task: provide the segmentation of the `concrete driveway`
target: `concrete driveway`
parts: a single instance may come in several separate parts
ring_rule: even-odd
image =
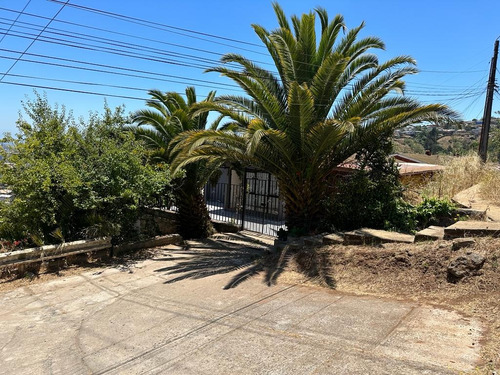
[[[268,287],[258,276],[244,282],[234,289],[222,290],[229,278],[236,272],[164,283],[178,276],[162,272],[180,259],[190,258],[167,248],[158,258],[138,263],[129,269],[125,267],[110,268],[20,288],[0,295],[0,372],[6,374],[323,374],[446,374],[473,369],[479,359],[480,324],[451,311],[391,300],[348,295],[319,288],[280,284]],[[199,248],[212,246],[200,242]]]

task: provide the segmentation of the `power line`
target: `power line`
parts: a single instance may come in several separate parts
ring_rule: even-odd
[[[218,39],[231,41],[234,42],[258,47],[263,48],[267,48],[259,44],[240,40],[194,30],[190,29],[177,27],[170,25],[155,22],[148,20],[128,16],[121,14],[75,4],[69,4],[69,6],[85,11],[123,20],[128,22],[137,23],[143,26],[150,27],[154,25],[161,27],[160,29],[165,28],[180,30],[185,32],[207,36]],[[469,70],[461,71],[439,70],[420,70],[421,72],[430,73],[457,74],[471,73],[484,72],[484,70],[479,70],[473,71]],[[243,49],[247,51],[267,56],[269,54],[251,50]],[[57,3],[61,3],[61,0],[48,0]],[[241,47],[237,47],[225,44],[223,45],[242,49]],[[214,43],[214,41],[203,39],[201,39]],[[189,35],[181,34],[190,37],[194,37]]]
[[[20,61],[31,63],[54,66],[66,68],[110,74],[137,78],[161,80],[165,82],[182,83],[185,82],[177,82],[170,80],[158,78],[154,78],[156,77],[163,77],[179,79],[192,83],[193,81],[226,87],[239,88],[239,86],[234,84],[222,83],[212,81],[180,76],[135,69],[126,68],[122,67],[103,64],[85,62],[85,61],[53,57],[45,55],[26,53],[25,55],[76,63],[78,64],[102,67],[124,71],[148,74],[149,75],[156,76],[154,77],[150,77],[143,75],[123,73],[100,69],[81,67],[65,64],[46,62],[48,61],[42,61],[26,59],[20,59]],[[13,52],[17,52],[15,51],[0,48],[0,51]],[[14,59],[16,58],[5,56],[0,56],[3,59]]]
[[[178,52],[159,49],[158,48],[148,47],[140,44],[130,43],[112,39],[74,32],[67,31],[54,28],[47,28],[44,38],[72,43],[78,43],[69,39],[49,38],[46,34],[52,34],[79,40],[91,41],[107,45],[121,47],[135,51],[140,50],[154,53],[155,54],[178,57],[184,59],[189,59],[217,65],[220,61],[190,54],[186,54]],[[5,35],[9,35],[17,37],[22,37],[18,35],[12,33],[14,32],[27,36],[32,36],[35,35],[27,32],[17,31],[9,32],[7,30]],[[36,27],[20,26],[16,26],[19,28],[33,30],[38,30],[41,26],[35,24],[23,22],[18,23],[33,25]],[[4,24],[7,22],[0,21],[0,24]],[[87,46],[96,46],[91,44],[87,44]],[[1,17],[0,17],[0,19],[6,19]],[[51,30],[58,30],[56,31],[49,31]],[[1,30],[6,30],[2,28]]]
[[[0,83],[2,81],[6,74],[8,74],[17,63],[19,60],[28,50],[36,41],[50,24],[64,8],[69,2],[69,0],[66,0],[66,3],[63,4],[59,10],[45,26],[40,32],[37,37],[35,37],[25,50],[19,57],[10,67],[6,72],[0,79]]]
[[[108,70],[82,67],[65,64],[55,63],[26,59],[21,59],[20,61],[31,63],[53,66],[79,70],[101,73],[125,76],[143,79],[153,79],[153,77],[149,77],[144,75],[123,73]],[[155,78],[154,79],[165,82],[184,84],[188,84],[195,79],[187,77],[150,72],[140,70],[123,68],[109,65],[92,63],[77,60],[67,59],[61,59],[63,60],[80,64],[84,64],[128,71],[141,72],[148,74],[180,79],[186,81],[178,81],[170,79]],[[205,80],[195,80],[199,82],[198,86],[215,89],[214,84],[227,91],[234,91],[243,93],[243,90],[239,86],[231,84],[221,83]],[[456,93],[445,94],[443,93],[431,93],[427,92],[421,93],[411,90],[407,90],[407,94],[422,96],[452,96],[457,97]],[[29,53],[27,55],[56,59],[49,56]],[[44,79],[42,77],[26,76],[22,76],[25,78]],[[0,56],[0,59],[15,59],[15,58],[4,56]],[[71,81],[59,80],[62,82],[78,83],[79,82]],[[17,52],[5,49],[0,49],[0,51]],[[460,98],[471,97],[470,93],[466,96],[459,96]],[[120,87],[118,86],[103,85],[110,87]],[[52,79],[50,80],[58,81],[58,79]],[[123,87],[127,88],[134,89],[129,87]]]
[[[104,47],[90,45],[94,48],[88,48],[89,44],[79,43],[81,45],[79,46],[69,44],[65,43],[70,41],[62,39],[54,38],[50,38],[45,36],[42,38],[48,39],[53,41],[56,40],[62,41],[63,43],[59,42],[58,44],[67,45],[71,47],[77,48],[81,48],[98,51],[99,52],[104,52],[122,55],[124,54],[117,52],[124,50],[119,50],[112,48],[108,48],[103,50]],[[454,93],[450,93],[450,94],[438,91],[431,92],[428,90],[424,92],[416,90],[406,90],[406,92],[411,94],[415,94],[419,96],[448,96],[457,95]],[[166,60],[170,63],[174,63],[175,65],[179,65],[196,68],[201,68],[199,67],[206,68],[199,65],[196,66],[192,64],[190,65],[182,63],[177,62],[173,62],[170,60]],[[468,95],[461,95],[449,100],[459,100],[473,96],[469,93]],[[92,38],[110,41],[111,39],[106,38],[102,38],[91,36]],[[160,62],[167,62],[165,61],[158,61],[158,59],[154,59],[144,58],[148,60]],[[66,66],[67,67],[75,69],[79,69],[86,70],[80,67],[76,67]],[[42,33],[48,29],[48,23],[43,30],[39,33]],[[132,56],[125,54],[124,56],[137,58],[136,56]],[[31,61],[27,62],[39,63],[43,63],[45,62]],[[98,41],[99,43],[108,44],[108,42],[104,42]],[[105,72],[103,73],[109,73],[114,74],[117,72]],[[42,40],[43,41],[49,43],[51,41]],[[218,85],[222,85],[224,84],[214,83]],[[80,35],[84,35],[86,34],[77,33]],[[199,57],[193,56],[194,59]],[[471,72],[469,71],[461,71],[464,72]],[[35,38],[32,43],[37,39]],[[130,45],[130,43],[124,43]],[[130,48],[129,46],[124,48]],[[109,52],[113,50],[115,52]],[[60,63],[59,66],[63,66]],[[179,82],[173,82],[176,83],[181,83]],[[15,35],[21,37],[23,36]],[[21,61],[26,61],[25,59]],[[236,87],[240,87],[235,85],[234,85]],[[54,16],[52,20],[55,18]],[[74,37],[75,36],[69,36]],[[55,28],[50,28],[51,29]]]
[[[45,42],[52,43],[67,45],[71,46],[71,47],[88,49],[96,51],[116,54],[136,58],[142,58],[148,60],[178,65],[195,68],[206,68],[206,66],[195,65],[191,64],[189,65],[185,63],[171,60],[160,60],[156,58],[152,58],[147,55],[138,56],[137,54],[131,55],[127,52],[119,49],[111,48],[107,48],[90,44],[78,43],[79,45],[67,44],[68,41],[63,39],[63,40],[56,38],[48,38],[52,40],[40,40]],[[455,91],[452,93],[448,93],[441,91],[432,91],[428,90],[424,91],[414,90],[407,90],[408,93],[413,93],[418,95],[429,96],[449,96],[456,95]],[[15,35],[15,36],[23,38],[25,36]],[[233,85],[233,87],[239,87],[234,85]]]
[[[9,35],[24,39],[35,40],[42,42],[53,44],[61,45],[78,49],[89,51],[101,52],[111,54],[138,59],[167,64],[192,68],[205,69],[212,67],[208,65],[193,64],[189,64],[185,62],[162,58],[144,54],[133,53],[115,48],[104,47],[78,42],[73,42],[58,38],[54,38],[43,36],[42,39],[38,38],[33,38],[28,36],[16,35],[11,32]],[[29,34],[27,33],[22,33],[18,32],[18,34]]]
[[[61,23],[84,28],[113,34],[132,38],[140,40],[152,42],[176,47],[189,50],[210,54],[219,56],[220,58],[223,54],[209,50],[197,48],[179,44],[168,42],[161,40],[143,37],[136,35],[111,30],[93,26],[86,25],[78,23],[62,20],[55,20],[56,23]],[[45,19],[49,19],[49,17],[24,12],[24,15],[37,18]],[[16,13],[21,13],[18,11],[6,8],[0,7],[0,10]],[[269,63],[260,61],[252,60],[253,61],[262,64],[271,64]],[[37,25],[31,23],[23,22],[19,22],[24,24]]]
[[[482,70],[464,70],[460,71],[440,70],[419,70],[420,72],[429,73],[449,74],[461,74],[476,73],[488,71],[485,69]]]
[[[129,49],[148,51],[158,54],[182,58],[183,59],[188,59],[217,64],[219,61],[214,60],[192,55],[158,49],[132,43],[119,41],[112,39],[99,37],[87,34],[77,33],[73,32],[72,34],[61,32],[55,32],[49,31],[49,33],[69,37],[74,39],[91,40],[96,41],[99,43],[123,47]],[[101,48],[101,52],[103,47],[90,44],[80,43],[68,40],[69,39],[51,38],[45,36],[43,41],[51,43],[77,43],[83,46],[87,46]],[[26,27],[22,27],[28,29],[33,29],[37,30],[40,26],[32,23],[22,22],[18,23],[36,26],[36,28]],[[23,36],[10,33],[7,34],[17,37],[23,37]],[[52,30],[65,31],[57,28],[46,28]],[[28,33],[18,32],[16,33],[27,35],[35,35]],[[478,70],[474,71],[462,71],[465,72],[481,72]],[[151,55],[143,55],[143,57],[151,57]],[[110,49],[116,51],[124,51],[122,50]],[[255,63],[259,63],[261,62],[251,60]],[[6,19],[1,17],[0,17],[0,19]]]
[[[69,4],[71,7],[88,12],[95,13],[105,16],[122,20],[128,22],[141,25],[147,27],[161,30],[201,40],[207,41],[213,43],[243,50],[250,52],[267,56],[267,54],[253,50],[224,43],[219,42],[205,38],[187,34],[185,33],[191,33],[193,34],[207,36],[212,38],[230,41],[237,43],[264,48],[266,48],[259,44],[239,40],[216,35],[188,29],[182,28],[138,18],[98,9],[75,4]],[[56,3],[60,3],[63,1],[57,0],[48,0]],[[180,30],[183,32],[175,31],[171,30]]]
[[[130,96],[111,94],[103,93],[88,91],[72,89],[62,88],[50,86],[35,85],[29,84],[25,84],[17,82],[8,82],[2,81],[0,84],[29,87],[32,88],[37,88],[47,90],[52,90],[59,91],[76,93],[83,94],[95,95],[99,96],[119,98],[126,99],[146,101],[151,99],[146,98]],[[184,93],[177,93],[181,95],[184,95]]]
[[[106,87],[123,89],[146,92],[150,89],[148,88],[139,88],[130,86],[116,85],[112,85],[108,84],[91,82],[87,81],[78,81],[61,79],[44,77],[28,75],[13,74],[9,73],[4,75],[11,77],[23,78],[41,80],[51,81],[56,82],[76,84],[92,86]],[[200,85],[202,87],[207,87],[213,89],[213,87]],[[177,82],[173,81],[171,82],[185,84],[182,82]],[[1,74],[5,73],[0,73]]]
[[[28,1],[20,13],[19,11],[18,14],[16,18],[11,24],[7,31],[8,33],[11,29],[16,23],[20,17],[24,12],[28,6],[31,2],[31,0],[28,0]],[[6,35],[4,34],[0,40],[0,44],[2,42]]]
[[[204,62],[219,63],[219,61],[212,60],[192,55],[183,54],[176,52],[166,51],[140,45],[118,41],[112,39],[93,36],[92,35],[72,32],[72,34],[63,34],[56,32],[51,32],[55,34],[67,36],[76,39],[75,34],[82,36],[79,39],[89,40],[90,37],[100,43],[107,43],[102,41],[107,41],[108,44],[112,45],[116,45],[127,48],[132,48],[129,46],[143,50],[152,51],[155,53],[164,54],[171,56],[173,55],[180,58],[187,59],[192,59]],[[455,73],[453,74],[462,73],[482,72],[480,70],[454,71],[430,71],[424,70],[421,72],[430,72]],[[60,22],[67,23],[84,27],[88,26],[65,21],[57,21]],[[23,24],[33,25],[37,27],[41,27],[35,24],[24,22],[19,22]],[[13,12],[18,12],[5,8],[0,8]],[[53,30],[64,31],[56,28],[49,28]],[[255,63],[262,63],[264,62],[250,60]],[[97,29],[107,32],[111,32],[108,30],[102,29]],[[203,50],[205,52],[210,52],[219,55],[221,55],[214,52]],[[46,18],[41,16],[31,15],[35,17]],[[55,38],[50,38],[53,40],[62,40]],[[65,43],[70,41],[62,39]],[[274,65],[269,63],[263,63],[265,64]],[[117,34],[123,34],[122,32]],[[129,33],[124,35],[130,35]],[[96,45],[89,45],[92,46]]]

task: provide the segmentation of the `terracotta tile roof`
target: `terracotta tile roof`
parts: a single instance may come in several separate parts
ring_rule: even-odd
[[[400,175],[403,176],[432,173],[439,171],[444,169],[444,167],[439,165],[414,161],[415,162],[407,161],[401,161],[396,158],[396,164],[399,170]],[[359,168],[357,161],[349,158],[345,161],[337,166],[336,171],[340,173],[347,174],[352,173],[354,170]]]
[[[444,167],[439,165],[431,164],[420,163],[416,163],[396,162],[401,176],[413,175],[418,174],[422,174],[433,173],[444,169]]]
[[[397,160],[400,160],[405,162],[424,163],[437,165],[441,165],[443,161],[442,155],[428,155],[424,154],[406,153],[399,153],[391,155]]]

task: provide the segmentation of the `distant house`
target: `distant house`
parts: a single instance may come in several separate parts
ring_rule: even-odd
[[[6,189],[0,188],[0,201],[9,202],[13,199],[12,191],[8,189]]]
[[[399,170],[401,182],[406,185],[418,185],[432,177],[435,173],[444,169],[443,165],[439,165],[439,156],[435,155],[417,154],[393,154],[389,156],[394,159]],[[354,157],[351,157],[337,167],[336,172],[340,175],[348,175],[354,172],[359,167]]]

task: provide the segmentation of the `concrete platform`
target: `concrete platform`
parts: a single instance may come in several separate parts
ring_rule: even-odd
[[[460,221],[450,226],[445,228],[444,233],[444,238],[448,239],[470,237],[500,237],[500,222],[471,221]]]
[[[482,329],[478,322],[452,311],[393,300],[354,296],[318,288],[282,284],[269,287],[255,277],[230,290],[222,289],[232,274],[215,274],[206,278],[190,279],[169,283],[177,275],[166,275],[161,269],[189,259],[190,254],[180,249],[167,250],[156,259],[143,262],[130,269],[93,270],[80,275],[37,284],[0,294],[0,354],[1,372],[7,374],[307,374],[450,374],[473,369],[478,362]],[[201,242],[196,251],[203,251]]]
[[[344,233],[344,244],[347,245],[375,244],[400,242],[401,243],[414,243],[414,236],[400,233],[366,228],[362,228],[354,231]]]
[[[430,241],[434,241],[441,240],[444,238],[444,227],[436,226],[428,226],[430,227],[424,229],[420,231],[415,234],[414,242]]]
[[[329,245],[342,244],[344,243],[344,238],[341,236],[337,234],[332,233],[332,234],[325,235],[322,239],[322,243],[325,245]]]
[[[486,201],[480,197],[480,192],[481,186],[478,184],[457,194],[453,198],[453,200],[463,206],[479,211],[485,211],[488,218],[493,221],[500,221],[500,207],[492,204]]]

